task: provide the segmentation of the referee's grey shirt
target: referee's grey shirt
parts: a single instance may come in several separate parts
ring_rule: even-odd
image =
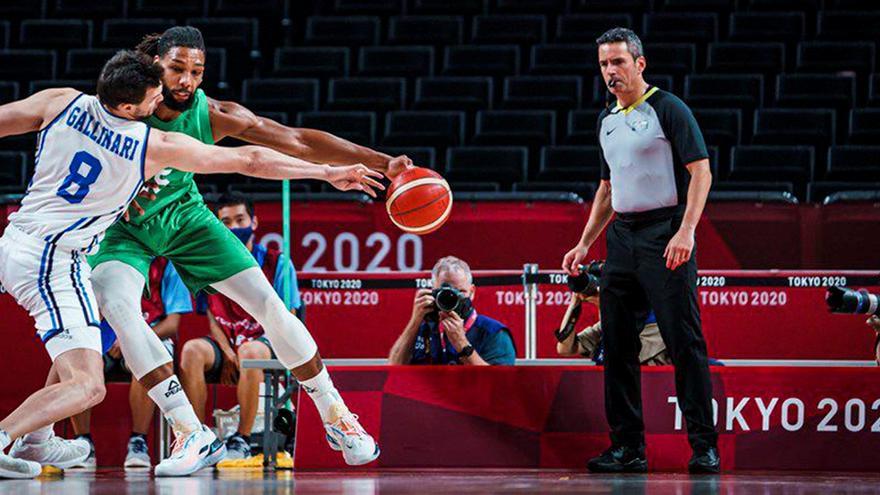
[[[690,174],[684,165],[709,157],[702,134],[690,109],[675,95],[651,86],[643,97],[627,108],[622,108],[617,104],[604,110],[599,116],[598,137],[600,147],[601,179],[610,180],[612,192],[612,209],[618,213],[633,213],[686,204]]]

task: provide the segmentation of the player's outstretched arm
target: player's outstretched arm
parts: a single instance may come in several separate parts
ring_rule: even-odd
[[[0,137],[23,134],[40,130],[47,125],[64,110],[67,106],[80,92],[72,88],[53,88],[38,92],[24,99],[16,101],[0,106]]]
[[[195,139],[183,134],[152,129],[148,143],[145,168],[145,179],[153,176],[169,165],[176,169],[198,173],[238,173],[254,177],[279,180],[286,179],[317,179],[329,182],[341,190],[355,190],[364,192],[375,197],[375,189],[385,189],[376,179],[383,177],[381,173],[371,170],[361,164],[338,167],[312,163],[259,146],[247,146],[232,148],[207,145]]]
[[[372,169],[382,172],[392,178],[413,164],[411,160],[404,155],[394,157],[354,143],[324,131],[305,128],[294,128],[283,125],[269,118],[258,116],[244,106],[234,102],[209,99],[209,110],[215,142],[229,136],[254,144],[265,146],[280,152],[306,160],[334,165],[346,165],[352,163],[362,163]]]

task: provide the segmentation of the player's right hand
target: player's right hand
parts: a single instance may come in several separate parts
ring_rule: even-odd
[[[562,266],[562,270],[572,276],[576,276],[578,267],[586,257],[589,247],[579,244],[564,255]]]
[[[431,293],[432,291],[428,289],[418,289],[414,299],[412,319],[420,321],[433,310],[434,299]]]
[[[151,201],[156,199],[156,192],[158,192],[159,187],[153,179],[150,179],[146,181],[134,200],[130,203],[123,216],[123,217],[126,222],[130,221],[131,215],[131,211],[134,210],[135,216],[143,215],[145,212],[144,208],[138,203],[137,198],[143,198]]]
[[[393,180],[395,177],[404,171],[415,167],[413,162],[407,155],[401,155],[391,159],[388,163],[388,167],[385,176]]]

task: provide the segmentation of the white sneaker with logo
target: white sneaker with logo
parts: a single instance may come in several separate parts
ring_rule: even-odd
[[[89,471],[96,471],[96,457],[95,453],[94,444],[83,438],[81,439],[89,443],[90,449],[90,453],[88,457],[82,462],[72,466],[68,470]]]
[[[40,464],[36,462],[12,457],[0,451],[0,479],[26,479],[33,478],[40,475],[42,468]]]
[[[131,469],[149,469],[151,466],[151,460],[148,451],[147,442],[141,437],[133,437],[128,440],[127,453],[124,463],[124,467],[126,470]]]
[[[358,416],[350,412],[344,403],[338,402],[331,406],[329,417],[335,419],[324,423],[328,444],[334,450],[342,452],[345,463],[354,466],[366,464],[373,461],[379,457],[380,451],[378,444],[363,428],[358,421]]]
[[[202,424],[201,427],[187,434],[177,434],[172,449],[171,456],[158,464],[154,471],[155,476],[187,476],[205,467],[212,466],[226,457],[226,448],[224,442],[220,441],[212,431]]]
[[[83,463],[89,456],[91,452],[91,444],[86,440],[82,439],[68,440],[57,437],[53,434],[43,443],[27,443],[23,441],[23,436],[17,439],[10,450],[9,455],[15,458],[36,462],[42,465],[50,465],[60,469],[66,469]]]

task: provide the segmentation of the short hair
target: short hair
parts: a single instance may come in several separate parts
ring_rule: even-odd
[[[161,66],[154,63],[152,58],[138,52],[127,50],[121,50],[108,60],[103,67],[97,82],[97,94],[101,102],[109,107],[114,108],[122,104],[138,104],[143,102],[148,88],[160,86],[163,70]]]
[[[192,48],[205,51],[205,44],[202,34],[199,29],[191,26],[176,26],[166,30],[162,34],[156,33],[146,35],[135,49],[150,56],[156,56],[163,57],[171,48],[178,47]]]
[[[233,206],[244,205],[247,212],[253,219],[254,215],[254,209],[253,202],[245,196],[239,193],[225,193],[220,196],[215,204],[214,211],[215,215],[219,215],[219,211],[223,208]]]
[[[642,43],[639,37],[631,29],[620,27],[615,27],[602,34],[596,41],[597,45],[601,45],[610,43],[625,42],[627,46],[628,51],[635,60],[644,55]]]
[[[435,264],[432,270],[432,282],[436,282],[438,279],[441,273],[456,271],[460,272],[467,276],[469,284],[473,284],[473,276],[469,265],[464,261],[454,256],[447,256],[438,260]]]

